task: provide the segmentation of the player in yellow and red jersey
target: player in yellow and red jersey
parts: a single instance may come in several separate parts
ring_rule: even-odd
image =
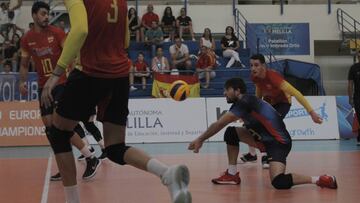
[[[39,87],[38,92],[41,95],[43,87],[46,82],[49,78],[61,54],[63,45],[65,38],[65,33],[59,28],[49,25],[49,5],[41,1],[39,2],[35,2],[32,7],[32,15],[34,22],[34,28],[28,31],[23,37],[21,41],[21,52],[22,54],[20,72],[20,81],[19,86],[21,94],[26,94],[27,90],[26,83],[27,76],[30,58],[34,61],[38,77],[38,83]],[[64,84],[66,80],[66,75],[62,73],[52,93],[56,101],[49,106],[40,105],[40,110],[43,122],[45,126],[45,132],[48,137],[49,131],[52,123],[52,116],[55,104],[62,93],[64,89]],[[73,136],[71,141],[81,152],[84,156],[88,158],[88,166],[83,176],[84,179],[88,179],[95,175],[96,170],[92,170],[93,163],[97,163],[96,166],[100,163],[90,150],[86,144],[81,140],[79,136]],[[80,135],[85,134],[80,125],[76,125],[74,131]],[[57,180],[61,179],[61,175],[57,174],[51,177],[51,180]]]
[[[171,196],[172,202],[183,203],[191,202],[191,195],[188,190],[189,172],[185,165],[169,166],[149,156],[140,150],[125,144],[125,132],[128,113],[129,85],[129,68],[125,50],[129,44],[129,34],[127,18],[127,4],[125,0],[63,0],[70,16],[71,30],[65,42],[64,49],[55,69],[44,87],[41,101],[46,106],[50,106],[53,99],[51,92],[54,88],[67,67],[80,52],[80,63],[83,70],[75,70],[71,72],[66,83],[65,90],[60,100],[53,118],[53,125],[50,131],[50,141],[57,160],[65,189],[66,203],[79,203],[80,199],[77,186],[75,166],[70,141],[72,135],[71,131],[76,126],[77,122],[89,116],[91,109],[98,105],[98,120],[103,122],[105,143],[107,155],[110,160],[121,165],[127,164],[149,172],[161,178],[163,184],[167,186]]]

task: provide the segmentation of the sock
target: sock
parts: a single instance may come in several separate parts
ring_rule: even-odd
[[[232,175],[235,175],[237,172],[237,165],[229,165],[228,169],[228,173]]]
[[[64,189],[65,193],[65,197],[66,203],[80,203],[80,199],[77,185],[73,185],[75,186],[65,186]]]
[[[82,155],[83,155],[87,158],[92,157],[92,155],[89,149],[89,147],[85,146],[80,150],[80,151]]]
[[[319,180],[319,176],[312,176],[311,178],[311,182],[314,184],[317,184],[315,183]]]
[[[147,171],[161,178],[164,173],[168,168],[168,166],[161,162],[153,158],[149,160],[147,164]]]
[[[254,156],[256,155],[256,149],[253,147],[249,147],[249,153]]]
[[[267,156],[267,153],[265,152],[261,152],[262,157],[263,156]]]

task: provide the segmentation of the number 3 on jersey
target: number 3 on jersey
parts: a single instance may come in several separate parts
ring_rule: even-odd
[[[110,23],[116,23],[118,20],[118,9],[117,0],[113,0],[113,2],[110,6],[111,8],[111,12],[108,12],[107,15],[107,21]]]
[[[50,58],[45,58],[47,59],[42,59],[41,61],[43,69],[44,76],[45,75],[47,75],[52,73],[53,69],[52,65],[51,60]]]

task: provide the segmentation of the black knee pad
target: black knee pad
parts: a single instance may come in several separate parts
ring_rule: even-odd
[[[239,147],[239,141],[240,141],[238,137],[237,132],[235,127],[227,127],[227,128],[224,134],[224,140],[226,143],[226,144]]]
[[[100,131],[96,126],[94,122],[83,122],[85,127],[88,132],[92,134],[96,141],[98,142],[102,140],[101,132]]]
[[[274,178],[272,182],[272,185],[277,189],[290,189],[293,185],[293,179],[291,174],[280,174]]]
[[[52,126],[49,131],[49,133],[47,136],[47,137],[54,152],[54,154],[70,152],[72,151],[72,147],[70,141],[71,137],[73,136],[73,132],[71,131],[64,131],[59,129],[54,126]]]
[[[75,132],[81,137],[79,138],[83,138],[81,139],[85,138],[85,132],[81,126],[80,124],[77,124],[75,128],[74,127],[74,132]]]
[[[124,143],[119,143],[121,144],[117,144],[106,147],[105,150],[107,154],[107,157],[112,161],[121,165],[125,165],[127,163],[124,161],[124,157],[125,153],[130,147],[125,145]]]

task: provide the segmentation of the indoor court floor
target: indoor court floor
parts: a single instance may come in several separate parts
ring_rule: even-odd
[[[190,182],[190,188],[193,198],[193,203],[273,203],[333,203],[337,202],[346,203],[354,203],[360,200],[360,146],[356,146],[355,140],[330,140],[328,141],[294,141],[292,151],[288,158],[287,171],[315,176],[326,174],[335,175],[338,182],[338,190],[323,189],[314,185],[296,186],[289,190],[277,190],[272,187],[269,178],[268,170],[261,168],[260,161],[253,163],[239,164],[240,177],[242,181],[240,185],[215,185],[211,183],[211,179],[217,177],[226,170],[227,166],[225,143],[220,142],[210,143],[205,143],[199,154],[194,154],[187,150],[187,143],[141,144],[134,144],[165,163],[172,164],[186,164],[189,168],[191,177]],[[62,182],[50,182],[49,177],[57,171],[56,163],[48,147],[16,147],[6,148],[2,147],[0,151],[0,203],[65,203]],[[81,195],[81,201],[85,203],[169,203],[170,199],[167,188],[163,186],[158,178],[154,176],[128,166],[118,166],[105,159],[101,165],[95,177],[88,182],[81,179],[85,164],[77,161],[78,183]],[[245,152],[248,148],[241,144],[241,151]],[[75,156],[79,153],[75,150]]]

